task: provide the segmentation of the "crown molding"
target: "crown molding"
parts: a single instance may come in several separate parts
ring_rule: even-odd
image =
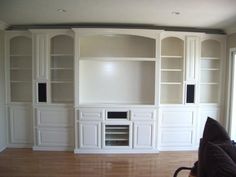
[[[67,23],[65,24],[41,24],[33,25],[35,24],[21,25],[9,25],[7,29],[8,30],[27,30],[32,29],[30,30],[37,29],[62,29],[81,28],[110,28],[129,29],[140,29],[159,30],[171,31],[188,32],[195,32],[213,34],[225,34],[225,32],[221,29],[214,29],[202,28],[186,27],[166,26],[160,26],[149,24],[138,24],[114,23]]]
[[[0,30],[6,30],[4,29],[8,28],[8,26],[5,22],[1,21],[0,22]]]

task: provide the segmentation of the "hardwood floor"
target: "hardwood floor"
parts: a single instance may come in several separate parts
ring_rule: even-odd
[[[106,155],[84,155],[74,154],[71,152],[47,152],[33,151],[30,149],[7,149],[0,153],[0,177],[172,177],[175,170],[181,166],[192,166],[197,159],[197,152],[162,152],[158,154],[138,154]],[[179,175],[182,177],[188,177],[187,173]]]

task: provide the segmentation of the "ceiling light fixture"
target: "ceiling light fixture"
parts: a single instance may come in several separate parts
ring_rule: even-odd
[[[172,11],[171,14],[174,15],[180,15],[180,12],[176,11]]]
[[[58,10],[57,8],[57,12],[65,13],[67,11],[64,9],[59,8]]]

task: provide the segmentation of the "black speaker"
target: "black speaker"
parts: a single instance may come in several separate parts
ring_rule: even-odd
[[[45,83],[38,83],[38,102],[47,102],[47,84]]]

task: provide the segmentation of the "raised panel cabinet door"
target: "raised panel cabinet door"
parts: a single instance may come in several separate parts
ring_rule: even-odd
[[[78,120],[90,121],[103,120],[104,118],[104,111],[103,109],[91,108],[82,108],[78,111],[79,113],[77,119]]]
[[[192,82],[196,81],[198,73],[197,72],[197,59],[198,59],[200,54],[199,53],[199,38],[197,37],[191,36],[187,36],[186,39],[186,81],[191,82]]]
[[[160,126],[158,137],[158,145],[161,151],[162,150],[191,150],[195,148],[196,137],[197,133],[197,108],[188,107],[182,108],[184,107],[180,108],[162,108],[160,111],[160,115],[159,128]]]
[[[163,129],[161,135],[159,147],[160,145],[161,149],[162,150],[166,150],[173,149],[177,150],[178,149],[187,150],[191,147],[193,146],[193,133],[192,129],[188,129],[172,128],[173,129],[167,128],[169,129]]]
[[[97,149],[101,148],[101,123],[99,122],[80,122],[79,125],[79,147],[82,148],[86,148],[90,149],[91,148],[93,149]]]
[[[69,128],[73,127],[73,110],[69,108],[68,109],[66,108],[46,108],[38,109],[37,107],[36,112],[36,123],[38,127],[50,127],[48,128],[55,127],[69,127]]]
[[[32,122],[32,109],[26,106],[18,106],[16,107],[10,107],[9,110],[9,116],[10,130],[9,143],[21,146],[25,146],[32,145]]]
[[[152,122],[135,122],[134,125],[134,148],[153,148],[154,142],[154,123]]]
[[[135,109],[131,110],[131,120],[147,120],[151,121],[156,119],[156,110],[150,109]]]
[[[73,130],[70,128],[38,128],[37,131],[37,142],[38,146],[45,147],[54,147],[61,148],[65,147],[68,148],[73,147]]]

